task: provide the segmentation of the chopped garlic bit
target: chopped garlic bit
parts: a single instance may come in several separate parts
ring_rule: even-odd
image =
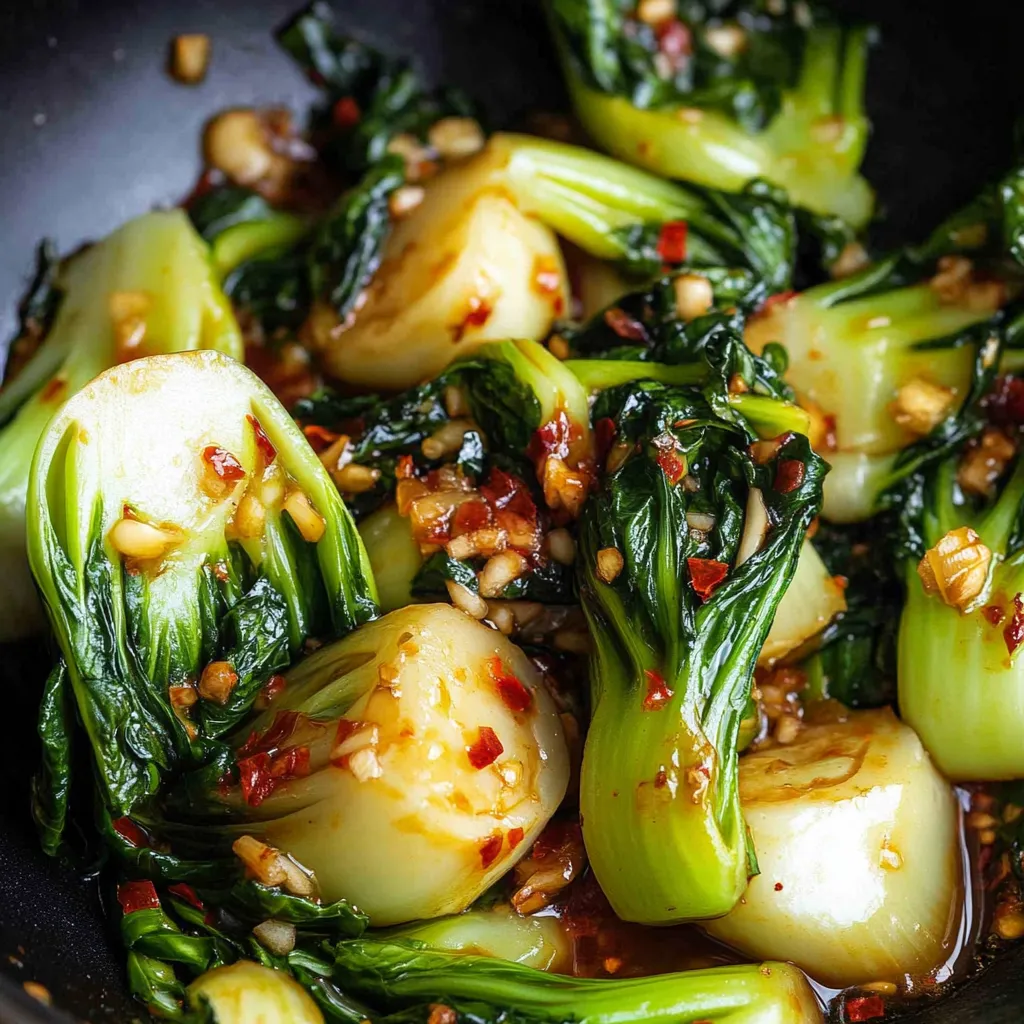
[[[293,924],[275,919],[268,919],[255,927],[252,932],[262,946],[274,955],[285,956],[294,949],[296,941],[296,929]]]
[[[209,36],[202,34],[185,34],[175,37],[172,43],[171,62],[171,75],[182,84],[196,84],[204,79],[209,63],[211,44]]]
[[[687,322],[705,314],[712,308],[714,301],[713,287],[706,276],[695,274],[682,274],[675,278],[673,286],[677,311],[680,317]]]
[[[482,620],[488,616],[488,604],[477,594],[461,584],[451,580],[446,580],[446,587],[453,605],[478,620]]]
[[[269,886],[281,886],[295,895],[306,897],[315,897],[317,887],[313,876],[288,856],[281,851],[262,842],[250,835],[243,835],[232,844],[232,850],[244,864],[248,872],[262,884]]]
[[[955,395],[951,389],[930,382],[921,378],[913,378],[899,389],[895,399],[890,406],[890,412],[894,421],[910,433],[922,437],[926,435],[945,418],[954,403]]]
[[[440,119],[432,125],[428,132],[428,142],[444,160],[457,160],[472,155],[484,147],[485,139],[484,134],[480,125],[474,118],[453,116]]]
[[[479,588],[481,596],[486,598],[499,597],[507,586],[526,572],[528,568],[527,560],[516,551],[507,550],[490,557],[479,574]]]
[[[960,462],[957,474],[957,482],[961,489],[967,493],[983,497],[989,496],[996,482],[1003,474],[1016,452],[1016,447],[1013,441],[999,429],[991,427],[985,429],[979,440],[968,448]]]
[[[963,610],[983,592],[991,559],[991,551],[970,527],[960,527],[945,534],[934,547],[927,551],[918,566],[917,570],[926,593],[938,595],[945,604]]]
[[[599,550],[597,554],[597,563],[596,570],[599,577],[606,583],[612,583],[621,572],[624,566],[624,557],[617,548],[610,547]]]
[[[110,543],[124,557],[143,561],[161,559],[183,540],[183,533],[175,528],[157,527],[126,516],[114,523],[109,534]]]
[[[316,543],[323,537],[326,527],[325,521],[313,507],[308,497],[301,491],[297,489],[291,489],[284,498],[283,509],[289,513],[304,540],[311,543]]]

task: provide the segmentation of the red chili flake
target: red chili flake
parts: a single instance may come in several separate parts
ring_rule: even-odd
[[[824,435],[822,441],[822,447],[824,451],[834,451],[838,448],[837,431],[837,417],[832,414],[828,414],[823,417]]]
[[[397,461],[396,468],[396,479],[411,479],[415,473],[413,456],[409,455],[401,455]]]
[[[881,996],[873,995],[848,999],[845,1004],[845,1012],[847,1021],[851,1024],[884,1017],[886,1013],[885,1003]]]
[[[984,398],[982,405],[992,423],[999,425],[1024,425],[1024,378],[1012,376],[1003,376],[996,379],[992,392]]]
[[[260,691],[256,703],[257,707],[261,708],[265,708],[271,704],[286,688],[287,682],[284,676],[276,674],[269,678]]]
[[[289,738],[298,724],[300,712],[292,710],[278,712],[275,716],[271,725],[261,737],[256,731],[251,733],[246,742],[238,751],[238,755],[243,757],[260,752],[270,752],[284,745],[285,740]]]
[[[774,885],[774,891],[778,892],[782,891],[784,887],[782,882],[776,882]]]
[[[687,467],[685,460],[672,450],[662,449],[655,459],[671,485],[675,486],[686,474]]]
[[[184,883],[178,883],[168,887],[168,892],[178,896],[197,909],[202,911],[206,908],[193,887]]]
[[[664,224],[660,231],[657,246],[658,255],[665,262],[670,264],[683,262],[686,258],[688,225],[685,221],[672,221]]]
[[[656,789],[662,789],[666,787],[668,779],[666,771],[662,769],[655,774],[654,785]]]
[[[355,126],[361,119],[361,110],[356,100],[350,96],[346,96],[339,99],[332,108],[332,119],[335,126],[343,130],[348,130]]]
[[[285,781],[308,776],[310,772],[310,752],[308,747],[304,746],[289,747],[273,758],[270,770],[272,778],[279,781]]]
[[[68,386],[66,380],[58,377],[54,377],[46,384],[39,394],[40,399],[44,402],[55,401],[59,398],[63,398]]]
[[[111,822],[113,830],[134,848],[150,847],[149,838],[139,825],[128,817],[121,817]]]
[[[456,510],[453,521],[454,533],[459,534],[472,533],[489,525],[492,518],[492,512],[486,501],[472,500],[461,503]]]
[[[508,844],[510,850],[515,849],[522,841],[524,837],[524,830],[520,827],[514,827],[507,834]]]
[[[235,456],[221,447],[211,445],[206,447],[202,454],[203,459],[220,480],[229,483],[242,479],[245,475],[245,470]]]
[[[341,435],[333,431],[319,425],[313,424],[308,424],[302,428],[305,437],[313,449],[319,453],[324,450],[336,441]]]
[[[529,709],[532,703],[532,695],[528,688],[513,674],[509,672],[499,656],[494,656],[489,661],[489,670],[498,692],[506,706],[513,712],[522,713]]]
[[[274,461],[277,453],[276,449],[264,431],[257,418],[251,414],[247,414],[247,419],[253,429],[256,443],[258,449],[262,454],[268,464]]]
[[[789,493],[796,489],[802,484],[805,474],[805,464],[798,459],[783,459],[778,462],[773,487],[778,493]]]
[[[618,336],[631,341],[642,342],[647,341],[647,333],[642,323],[632,317],[619,307],[612,307],[604,312],[604,319],[606,323]]]
[[[117,888],[117,898],[125,915],[145,909],[160,909],[160,901],[153,882],[145,880],[121,883]]]
[[[552,455],[565,459],[568,455],[570,442],[573,438],[573,428],[564,410],[559,410],[554,417],[535,431],[527,449],[527,455],[535,462]],[[580,435],[577,427],[574,434]]]
[[[1009,655],[1013,655],[1016,650],[1024,640],[1024,601],[1021,593],[1017,593],[1014,598],[1014,610],[1012,618],[1004,630],[1003,635]]]
[[[703,603],[707,601],[726,578],[729,568],[727,564],[713,559],[687,558],[687,563],[690,575],[692,587]]]
[[[271,774],[272,759],[270,754],[262,752],[238,761],[239,776],[241,789],[244,800],[250,807],[257,807],[273,792],[276,783]]]
[[[468,302],[468,310],[460,321],[451,328],[454,342],[461,341],[467,329],[471,327],[479,327],[485,325],[493,310],[493,305],[489,298],[473,295]]]
[[[797,291],[790,290],[775,294],[766,299],[759,308],[755,315],[760,316],[764,315],[770,312],[775,306],[787,303],[799,294]]]
[[[675,692],[668,687],[662,675],[656,671],[648,669],[645,673],[647,684],[647,691],[643,703],[643,710],[648,711],[659,710],[664,707]]]
[[[467,749],[467,755],[470,763],[474,769],[480,770],[492,764],[504,751],[503,746],[493,729],[483,725],[478,731],[477,739]]]
[[[690,56],[692,52],[692,34],[689,28],[676,18],[663,23],[657,30],[657,36],[660,51],[675,62]]]
[[[534,260],[534,275],[533,279],[536,290],[543,294],[554,294],[561,289],[562,278],[558,265],[551,256],[540,256]]]
[[[991,625],[996,626],[1000,625],[1006,617],[1003,609],[996,605],[988,605],[983,607],[982,614]]]
[[[532,524],[537,521],[537,509],[523,481],[495,467],[490,473],[487,482],[480,487],[481,493],[495,511],[506,509],[522,517]]]
[[[492,835],[483,841],[480,846],[480,854],[482,867],[486,869],[491,866],[500,854],[503,844],[503,835],[499,832]]]
[[[604,417],[596,422],[594,426],[594,434],[597,458],[600,463],[604,463],[613,443],[617,433],[617,428],[614,420],[609,417]]]

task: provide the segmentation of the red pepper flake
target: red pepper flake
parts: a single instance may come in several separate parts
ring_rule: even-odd
[[[541,462],[546,456],[555,456],[565,459],[569,454],[569,447],[574,435],[579,436],[579,427],[574,430],[564,410],[560,409],[553,418],[544,424],[535,431],[527,448],[527,455],[535,462]]]
[[[178,883],[168,887],[168,892],[179,897],[192,906],[201,911],[205,911],[205,906],[193,887],[184,883]]]
[[[662,789],[666,787],[668,779],[666,771],[664,769],[660,769],[656,774],[654,781],[654,787],[657,789]]]
[[[553,257],[547,256],[540,256],[535,259],[533,271],[534,273],[533,280],[536,290],[542,294],[552,295],[561,289],[562,277],[557,264]]]
[[[49,380],[39,394],[41,401],[46,402],[55,401],[59,399],[63,399],[68,387],[66,379],[55,377]]]
[[[658,255],[665,262],[670,264],[683,262],[686,256],[688,227],[686,221],[672,221],[664,224],[660,231],[657,246]]]
[[[648,711],[659,710],[664,707],[673,695],[673,691],[668,687],[662,675],[656,671],[648,669],[645,673],[647,684],[647,691],[643,703],[643,710]]]
[[[320,425],[314,424],[309,424],[303,427],[303,433],[307,440],[316,452],[320,452],[324,450],[336,441],[341,435]]]
[[[524,482],[498,468],[493,468],[490,473],[487,482],[480,487],[481,493],[495,511],[507,510],[520,516],[531,524],[535,524],[537,520],[537,508]]]
[[[269,678],[260,691],[256,701],[256,707],[260,709],[266,709],[286,688],[287,682],[284,676],[276,674]]]
[[[396,468],[396,479],[411,479],[415,475],[414,462],[412,455],[401,455],[397,461]]]
[[[310,752],[308,747],[304,746],[289,747],[273,758],[270,769],[271,777],[278,781],[286,781],[308,776],[310,772]]]
[[[122,817],[112,821],[112,829],[132,846],[137,848],[150,847],[150,842],[148,836],[130,817]]]
[[[604,417],[596,422],[594,426],[594,434],[597,458],[600,463],[604,463],[613,443],[617,433],[617,428],[614,420],[609,417]]]
[[[257,447],[268,464],[274,461],[277,453],[276,449],[264,431],[257,418],[251,414],[247,414],[247,419],[253,429]]]
[[[1021,593],[1017,593],[1014,598],[1014,609],[1013,616],[1003,632],[1004,639],[1009,655],[1012,656],[1024,640],[1024,604]]]
[[[846,1000],[845,1007],[846,1020],[852,1024],[883,1017],[886,1013],[885,1003],[881,996],[873,995],[853,998]]]
[[[291,736],[299,722],[300,712],[292,710],[278,712],[275,716],[271,725],[262,736],[253,731],[238,752],[239,757],[246,757],[257,752],[270,752],[284,745],[285,741]]]
[[[686,474],[687,467],[685,460],[674,451],[662,449],[657,456],[656,460],[669,482],[673,486],[677,485]]]
[[[688,558],[687,563],[690,575],[692,587],[703,603],[707,601],[726,578],[729,568],[727,564],[716,560],[695,558]]]
[[[160,901],[153,882],[145,880],[121,883],[117,888],[117,899],[125,915],[141,910],[160,908]]]
[[[478,735],[474,743],[466,748],[469,761],[474,769],[480,770],[492,764],[504,751],[503,745],[492,728],[485,726],[481,726],[478,731]]]
[[[790,493],[799,487],[803,482],[805,474],[805,464],[799,460],[793,459],[783,459],[778,462],[773,487],[778,493]]]
[[[775,294],[766,299],[759,308],[755,315],[758,316],[766,315],[777,306],[787,303],[799,294],[797,291],[790,290]]]
[[[485,839],[480,846],[480,855],[482,867],[486,869],[490,867],[498,857],[501,851],[503,844],[503,836],[499,831]]]
[[[774,891],[779,892],[783,890],[784,887],[782,882],[776,882],[774,885]]]
[[[984,398],[982,404],[991,422],[998,425],[1024,425],[1024,378],[1012,376],[1002,376],[997,379],[991,393]]]
[[[606,323],[619,337],[636,342],[645,342],[647,338],[647,333],[642,323],[632,317],[619,307],[612,307],[604,312],[604,319]]]
[[[332,119],[335,126],[343,130],[348,130],[354,127],[361,119],[361,110],[356,100],[350,96],[346,96],[339,99],[332,108]]]
[[[675,63],[680,62],[692,54],[692,34],[689,28],[681,21],[676,18],[662,23],[657,30],[659,50]]]
[[[271,774],[272,759],[270,754],[263,752],[238,761],[239,776],[241,789],[244,800],[250,807],[257,807],[272,793],[276,785],[276,781]]]
[[[498,692],[506,706],[515,713],[522,713],[529,709],[532,703],[532,695],[528,688],[513,674],[509,672],[499,656],[494,656],[489,661],[489,670]]]
[[[515,849],[522,841],[524,837],[524,829],[520,827],[514,827],[507,834],[509,849]]]
[[[1003,609],[996,605],[988,605],[983,607],[982,614],[991,625],[996,626],[1000,625],[1006,617]]]
[[[219,479],[227,483],[235,482],[245,477],[245,470],[235,456],[221,447],[212,445],[206,447],[202,454],[203,459]]]
[[[456,510],[453,521],[454,532],[458,535],[472,533],[479,529],[486,527],[490,524],[492,517],[492,512],[486,501],[472,500],[461,503]]]
[[[837,431],[837,419],[835,415],[831,414],[826,414],[823,418],[823,422],[824,432],[821,447],[822,451],[833,452],[838,448]]]

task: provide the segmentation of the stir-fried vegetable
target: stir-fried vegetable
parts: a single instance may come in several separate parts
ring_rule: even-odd
[[[759,353],[771,342],[783,345],[789,358],[786,376],[802,403],[817,407],[827,420],[829,430],[815,445],[834,467],[825,486],[824,515],[838,523],[862,520],[877,510],[881,493],[914,468],[917,459],[904,450],[925,438],[934,448],[957,438],[957,415],[971,396],[972,376],[998,361],[1000,339],[1015,340],[1019,327],[1001,310],[1020,289],[1020,267],[1012,256],[1021,200],[1015,189],[1007,192],[1009,176],[1000,189],[988,189],[976,201],[941,225],[923,245],[892,254],[850,276],[797,293],[775,296],[746,325],[745,339]]]
[[[595,646],[591,669],[594,710],[586,742],[581,783],[581,808],[588,851],[597,878],[619,916],[629,920],[658,923],[719,916],[733,907],[756,869],[741,812],[737,784],[737,737],[750,692],[754,664],[793,572],[805,530],[817,510],[824,467],[801,436],[790,433],[748,453],[746,431],[716,418],[697,392],[643,384],[604,394],[600,411],[610,412],[622,460],[587,504],[581,526],[581,588]]]
[[[105,372],[71,399],[47,427],[34,461],[28,499],[29,558],[66,666],[64,700],[73,700],[90,741],[105,802],[116,818],[156,792],[165,774],[205,756],[210,742],[231,730],[249,710],[270,676],[289,662],[307,638],[341,635],[375,614],[374,591],[357,533],[327,474],[273,395],[246,368],[215,352],[138,359]]]
[[[324,1018],[317,1005],[301,985],[284,973],[251,961],[242,960],[230,965],[217,968],[203,975],[188,987],[188,1002],[196,1012],[208,1008],[215,1024],[317,1024],[323,1024]]]
[[[197,349],[213,349],[241,358],[242,345],[235,319],[218,286],[207,249],[181,212],[160,212],[141,216],[80,254],[52,267],[47,292],[35,296],[34,308],[25,310],[39,344],[29,359],[5,383],[0,395],[0,565],[5,581],[5,613],[0,619],[0,643],[38,631],[43,623],[25,556],[25,499],[33,451],[47,423],[63,403],[102,370],[138,356]],[[45,301],[51,305],[44,318],[39,307]]]
[[[961,905],[961,872],[957,809],[950,787],[938,774],[913,731],[886,710],[851,713],[838,721],[807,725],[791,745],[773,745],[745,755],[740,761],[739,793],[762,873],[751,881],[742,900],[726,917],[707,923],[707,931],[750,956],[761,957],[767,949],[794,962],[824,983],[838,987],[870,981],[898,981],[906,974],[921,975],[942,964],[952,952]]]
[[[383,262],[351,324],[330,317],[315,324],[314,334],[325,364],[339,378],[363,386],[400,388],[439,373],[455,356],[481,341],[511,337],[542,339],[568,310],[566,273],[553,231],[601,258],[621,263],[634,272],[653,274],[664,264],[748,266],[784,288],[791,265],[792,224],[788,212],[769,194],[757,191],[736,197],[705,196],[580,148],[523,136],[496,135],[483,152],[428,181],[418,204],[399,220],[384,250]]]
[[[238,783],[229,787],[203,773],[174,798],[167,812],[178,821],[220,816],[224,825],[182,827],[177,847],[202,854],[232,846],[243,860],[252,836],[292,856],[313,874],[318,892],[327,900],[345,899],[362,909],[377,926],[462,911],[525,852],[559,804],[568,782],[568,760],[558,716],[527,657],[504,637],[449,606],[425,605],[395,612],[316,652],[285,675],[284,686],[269,710],[237,736]]]
[[[1017,457],[1016,418],[1020,379],[1007,378],[995,394],[991,414],[1001,425],[988,425],[968,445],[920,480],[904,506],[902,541],[907,596],[899,629],[899,703],[902,716],[913,726],[943,772],[955,780],[1019,778],[1024,772],[1024,762],[1017,739],[1024,716],[1024,680],[1017,650],[1024,639],[1024,613],[1021,609],[1021,503],[1024,498],[1024,464]],[[1004,413],[1015,418],[1006,424]]]
[[[786,188],[795,203],[819,214],[837,214],[860,227],[869,219],[873,206],[873,191],[858,173],[870,129],[862,104],[870,32],[862,27],[845,29],[806,5],[745,2],[636,5],[618,0],[546,0],[575,110],[588,134],[614,155],[667,176],[735,192],[759,177]]]
[[[429,1001],[453,1006],[457,1021],[503,1021],[510,1012],[517,1018],[549,1024],[573,1021],[583,1024],[640,1024],[645,1021],[666,1020],[689,1024],[712,1019],[723,1024],[818,1024],[822,1019],[816,1000],[801,973],[787,964],[771,963],[724,967],[644,978],[616,980],[580,979],[546,974],[521,965],[462,954],[445,953],[409,943],[365,939],[339,943],[335,949],[337,977],[360,996],[396,1009]]]

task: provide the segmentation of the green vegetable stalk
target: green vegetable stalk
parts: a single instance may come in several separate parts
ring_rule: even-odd
[[[741,965],[622,980],[582,979],[544,973],[520,964],[430,949],[420,943],[362,939],[336,945],[334,978],[349,992],[392,1010],[431,1003],[452,1007],[459,1022],[477,1021],[492,1024],[512,1018],[547,1024],[575,1021],[579,1024],[641,1024],[648,1021],[670,1021],[686,1024],[712,1020],[719,1024],[818,1024],[822,1018],[815,998],[802,974],[790,965],[775,963]]]
[[[911,498],[902,531],[906,596],[898,634],[898,692],[901,715],[916,731],[943,773],[956,781],[1020,778],[1024,773],[1024,762],[1018,737],[1024,720],[1024,669],[1019,648],[1024,636],[1024,611],[1021,604],[1024,587],[1024,462],[1019,461],[989,499],[971,496],[958,484],[956,455],[925,475]]]
[[[52,320],[35,354],[0,391],[0,564],[6,583],[5,614],[0,622],[0,643],[38,631],[43,621],[25,558],[25,499],[32,456],[43,429],[62,404],[102,370],[136,356],[210,348],[241,359],[242,342],[234,316],[218,284],[208,250],[181,211],[148,213],[126,224],[103,241],[53,267],[50,296]]]
[[[770,15],[762,3],[692,4],[654,26],[636,19],[631,6],[615,0],[548,0],[547,7],[577,116],[600,146],[618,157],[670,177],[737,192],[753,180],[762,178],[786,189],[795,203],[818,214],[835,214],[860,227],[872,216],[872,189],[858,173],[870,130],[863,103],[870,31],[862,27],[844,28],[804,9],[805,21],[793,9]]]
[[[819,507],[824,467],[802,435],[788,434],[748,449],[748,430],[716,417],[699,392],[643,382],[603,394],[594,416],[610,415],[616,427],[609,473],[583,512],[578,563],[581,592],[595,645],[591,668],[593,715],[586,742],[581,779],[581,810],[586,843],[593,870],[617,914],[626,920],[660,924],[718,916],[732,909],[756,867],[741,813],[737,788],[737,739],[750,694],[753,668],[793,574],[807,527]]]
[[[307,638],[339,636],[376,614],[375,591],[361,543],[334,485],[291,418],[253,373],[219,353],[191,353],[138,359],[104,373],[67,402],[43,433],[32,468],[27,505],[29,559],[67,670],[55,676],[42,719],[52,792],[68,734],[68,716],[57,711],[73,700],[93,752],[103,801],[116,818],[156,792],[164,775],[209,758],[221,738],[247,714],[270,675],[290,662]]]

